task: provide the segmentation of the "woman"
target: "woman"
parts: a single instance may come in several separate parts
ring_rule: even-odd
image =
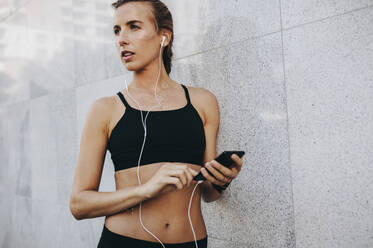
[[[201,197],[207,202],[215,201],[221,194],[220,186],[226,186],[241,172],[242,160],[236,155],[231,156],[235,164],[230,170],[213,160],[216,156],[216,140],[219,123],[219,112],[218,103],[214,94],[203,88],[185,86],[170,79],[173,35],[172,15],[160,0],[120,0],[112,4],[115,9],[113,30],[116,40],[116,47],[126,69],[133,72],[133,79],[130,85],[115,95],[97,99],[91,105],[83,128],[78,159],[70,203],[71,212],[77,220],[106,216],[98,247],[179,247],[207,247],[207,233],[200,206]],[[116,192],[98,192],[106,150],[110,151],[115,168]],[[207,180],[200,184],[192,178],[201,172]],[[189,222],[187,216],[188,202],[191,200]],[[204,164],[209,169],[201,168]]]

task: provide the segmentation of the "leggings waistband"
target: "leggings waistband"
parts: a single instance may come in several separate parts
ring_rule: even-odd
[[[117,247],[124,248],[128,247],[131,248],[162,248],[162,243],[156,242],[134,238],[115,233],[109,230],[104,224],[100,240],[97,248],[113,248]],[[168,248],[196,248],[195,241],[188,241],[190,242],[176,243],[167,243],[161,242]],[[207,248],[208,234],[204,239],[197,240],[198,248]]]

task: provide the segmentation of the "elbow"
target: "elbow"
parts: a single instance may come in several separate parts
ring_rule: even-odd
[[[211,194],[204,193],[206,194],[202,194],[202,198],[204,202],[208,203],[213,202],[221,198],[222,195],[223,193],[224,192],[220,193],[215,190],[211,192],[209,193]]]
[[[81,220],[83,219],[81,215],[80,214],[79,209],[75,206],[77,205],[75,205],[70,202],[70,211],[73,217],[77,220]]]
[[[72,196],[70,200],[70,205],[69,203],[70,211],[72,215],[76,220],[80,220],[84,219],[84,217],[80,208],[79,207],[78,201],[77,197]]]
[[[209,203],[213,202],[219,199],[221,194],[218,196],[207,198],[203,198],[204,202]]]
[[[209,203],[208,199],[203,195],[202,194],[202,198],[204,202]]]
[[[209,203],[214,201],[217,199],[214,199],[210,196],[212,195],[202,194],[202,198],[204,202]]]
[[[70,211],[73,216],[76,220],[82,220],[83,218],[79,213],[79,211],[77,209],[70,206]]]

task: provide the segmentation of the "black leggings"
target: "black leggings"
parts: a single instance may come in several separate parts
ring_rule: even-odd
[[[163,248],[161,243],[138,239],[125,236],[110,231],[104,224],[102,232],[97,248]],[[166,248],[196,248],[195,241],[189,241],[191,242],[177,243],[166,243],[162,242]],[[207,248],[207,244],[208,234],[204,239],[197,240],[198,248]]]

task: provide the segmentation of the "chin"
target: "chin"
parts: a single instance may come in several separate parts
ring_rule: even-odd
[[[123,63],[127,70],[130,71],[136,71],[141,69],[140,67],[132,62],[128,62],[130,63]]]
[[[150,63],[137,63],[134,61],[132,61],[127,63],[123,62],[124,65],[128,71],[140,72],[146,68],[149,64]]]

